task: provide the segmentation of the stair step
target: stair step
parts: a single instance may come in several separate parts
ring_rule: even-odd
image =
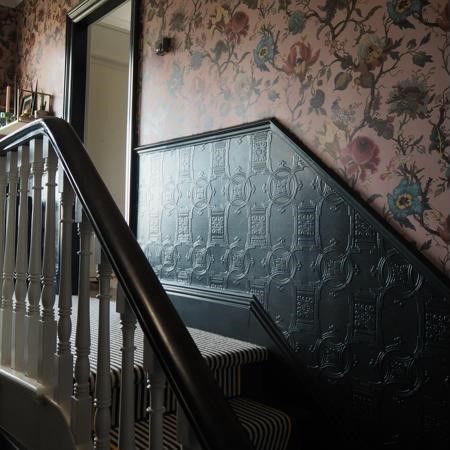
[[[230,398],[241,395],[241,367],[253,364],[262,363],[268,360],[268,350],[264,347],[243,341],[218,335],[210,332],[194,329],[188,329],[193,339],[203,356],[207,365],[212,371],[225,396]],[[121,348],[122,342],[120,315],[115,310],[115,303],[111,301],[110,314],[110,343],[111,383],[113,391],[113,425],[118,417],[118,390],[120,386],[121,360],[122,356]],[[90,304],[91,349],[89,357],[91,373],[90,378],[91,395],[94,391],[97,361],[97,351],[98,299],[92,298]],[[136,350],[134,371],[137,396],[139,400],[146,398],[145,379],[145,373],[143,367],[143,334],[141,329],[137,326],[135,340]],[[176,412],[176,400],[172,390],[168,388],[165,395],[166,399],[166,411],[171,412]],[[73,297],[72,319],[73,323],[72,328],[71,343],[75,346],[75,336],[77,312],[77,297]],[[137,406],[136,415],[139,420],[145,416],[145,406]]]
[[[241,367],[256,367],[265,363],[269,357],[268,349],[243,341],[196,329],[188,329],[203,356],[207,365],[211,370],[243,426],[247,430],[256,450],[285,450],[290,437],[291,423],[288,415],[276,409],[250,399],[241,397]],[[138,326],[135,341],[136,348],[135,357],[135,415],[136,419],[135,430],[138,449],[148,449],[148,425],[146,409],[148,397],[143,366],[143,334]],[[122,335],[121,334],[120,316],[115,310],[115,304],[111,303],[110,313],[111,349],[112,413],[112,426],[117,427],[119,415],[119,392],[120,384]],[[172,390],[167,387],[165,395],[165,403],[166,411],[164,425],[165,444],[168,450],[181,448],[176,439],[176,415],[177,403]],[[91,327],[91,352],[90,357],[91,373],[90,382],[92,395],[95,385],[97,350],[98,299],[90,299]],[[73,324],[71,340],[75,341],[77,302],[74,298],[73,313]],[[118,442],[117,428],[112,428],[112,439],[115,446]]]
[[[268,349],[254,344],[204,331],[190,328],[189,331],[194,341],[205,359],[206,363],[211,370],[224,369],[253,363],[266,361],[268,358]],[[121,364],[121,350],[122,342],[120,316],[115,310],[115,302],[111,302],[110,313],[111,357],[111,368],[120,370]],[[92,345],[89,357],[91,370],[96,372],[97,356],[98,299],[90,298],[90,324]],[[136,330],[135,341],[136,348],[135,357],[135,365],[143,365],[143,332],[138,326]],[[75,338],[77,315],[77,297],[73,297],[72,318],[72,332],[71,339],[72,345],[75,345]]]
[[[288,444],[291,433],[291,420],[287,414],[279,410],[251,399],[241,397],[237,397],[229,400],[231,406],[242,425],[249,435],[250,439],[256,450],[285,450]]]
[[[163,427],[164,450],[182,450],[182,446],[177,442],[176,414],[167,414],[164,416]],[[149,421],[141,421],[135,423],[135,430],[136,450],[148,450],[149,446]],[[118,428],[113,428],[111,431],[111,450],[119,450],[118,442],[119,442]]]
[[[238,397],[229,400],[231,406],[243,427],[247,432],[254,446],[255,450],[285,450],[288,444],[291,432],[291,422],[289,417],[283,412],[276,409],[247,398]],[[164,443],[166,450],[174,450],[183,449],[177,440],[177,426],[175,414],[166,414],[164,417],[163,434],[164,432]],[[135,423],[136,450],[148,450],[149,423],[146,420]],[[118,448],[118,433],[117,429],[113,429],[111,433],[113,448]]]

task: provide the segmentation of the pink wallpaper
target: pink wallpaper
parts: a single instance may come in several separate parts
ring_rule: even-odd
[[[16,12],[12,9],[4,7],[0,5],[0,105],[4,105],[5,99],[5,90],[7,85],[13,85],[16,59]]]
[[[57,116],[62,116],[64,77],[66,12],[79,3],[79,0],[24,0],[17,9],[18,29],[18,65],[17,69],[20,86],[28,89],[38,81],[39,89],[54,96],[54,111]]]
[[[447,0],[391,0],[380,2],[345,0],[285,0],[277,2],[262,0],[234,0],[217,2],[205,0],[149,0],[142,3],[143,34],[141,67],[140,144],[146,144],[274,116],[290,129],[407,238],[411,241],[442,271],[450,276],[450,91],[450,16]],[[164,56],[156,56],[152,47],[161,35],[173,37],[175,50]]]
[[[384,2],[345,0],[286,0],[275,2],[264,0],[239,0],[218,2],[207,0],[143,0],[141,13],[144,29],[141,57],[140,144],[150,143],[274,116],[289,128],[411,241],[439,268],[450,276],[450,139],[449,135],[450,33],[450,14],[446,0],[388,0]],[[55,113],[61,116],[64,68],[65,13],[77,4],[79,0],[24,0],[18,9],[18,72],[23,86],[28,87],[37,80],[42,89],[55,95]],[[156,56],[151,48],[162,33],[174,39],[175,51],[162,57]]]

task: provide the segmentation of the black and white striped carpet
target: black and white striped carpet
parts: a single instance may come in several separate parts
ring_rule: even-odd
[[[252,400],[245,398],[234,398],[229,400],[230,404],[250,438],[256,450],[285,450],[288,443],[291,431],[291,423],[289,418],[285,413]],[[164,444],[165,450],[181,450],[182,448],[177,439],[177,426],[175,414],[166,414],[164,420]],[[141,421],[135,423],[135,428],[136,450],[148,450],[149,432],[149,425],[148,421]],[[116,427],[111,433],[113,446],[118,447],[118,431]]]
[[[257,450],[285,450],[290,434],[290,418],[282,412],[252,400],[239,397],[241,393],[240,375],[242,366],[249,364],[266,361],[268,357],[267,349],[250,343],[195,329],[188,329],[191,335],[220,386],[248,433]],[[148,421],[146,423],[148,400],[143,363],[143,332],[137,327],[135,339],[136,350],[134,371],[135,375],[135,408],[137,449],[148,449]],[[112,404],[111,410],[113,427],[118,427],[119,409],[122,334],[121,333],[120,316],[115,310],[115,302],[110,302],[110,329]],[[181,448],[176,439],[176,400],[172,390],[166,385],[166,416],[164,427],[167,449],[172,450]],[[89,356],[91,372],[90,382],[92,395],[94,396],[98,348],[98,299],[91,299],[90,308],[91,352]],[[74,297],[72,330],[71,342],[75,345],[77,302]],[[112,436],[116,444],[118,439],[117,432],[113,431]]]

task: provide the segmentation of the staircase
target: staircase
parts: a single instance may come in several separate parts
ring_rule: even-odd
[[[265,404],[264,391],[244,387],[263,383],[253,378],[260,368],[270,364],[269,351],[263,347],[195,329],[186,329],[97,173],[81,143],[69,125],[60,119],[50,118],[35,122],[0,141],[0,252],[1,294],[0,317],[0,436],[3,448],[39,450],[102,449],[118,448],[122,450],[143,449],[160,450],[167,448],[230,450],[285,450],[291,433],[291,420],[286,413]],[[90,297],[90,262],[95,253],[99,290],[96,300]],[[119,281],[116,302],[111,299],[111,280],[114,273]],[[74,256],[77,252],[78,292],[73,296]],[[94,233],[100,245],[92,247]],[[75,229],[78,243],[73,242]]]
[[[287,414],[264,403],[263,380],[263,371],[270,363],[270,354],[266,348],[239,340],[192,328],[188,330],[204,359],[207,366],[211,370],[225,397],[229,400],[231,407],[250,437],[255,449],[260,450],[283,450],[287,448],[291,432],[291,420]],[[138,326],[134,341],[136,348],[134,357],[135,413],[135,423],[136,449],[145,450],[149,448],[149,420],[147,411],[149,400],[146,390],[146,382],[144,356],[145,340],[142,331]],[[111,438],[112,448],[118,448],[119,436],[119,418],[122,338],[119,331],[121,327],[120,306],[112,301],[110,311],[111,385],[112,423]],[[175,395],[166,381],[160,384],[164,400],[163,437],[164,447],[170,450],[183,448],[178,439],[184,439],[183,430],[178,430],[177,419],[183,421],[184,417],[177,417],[177,403]],[[95,324],[98,323],[99,300],[91,297],[90,302],[91,334],[92,338],[91,346],[92,350],[89,357],[91,370],[90,381],[90,395],[95,398],[95,385],[98,357],[97,353],[98,345]],[[73,300],[73,322],[75,327],[78,307],[77,298]],[[76,333],[71,334],[71,345],[75,345]],[[247,393],[249,385],[258,387]],[[254,399],[259,395],[263,400]],[[114,310],[117,305],[119,312]],[[187,426],[182,422],[181,427]],[[255,379],[255,372],[259,379]],[[248,398],[249,393],[253,398]]]
[[[72,128],[61,119],[49,118],[34,122],[0,142],[0,441],[2,450],[144,449],[226,450],[324,448],[413,449],[448,448],[448,329],[450,286],[411,246],[389,228],[273,122],[253,123],[250,133],[237,127],[208,140],[209,136],[138,150],[139,162],[138,244]],[[90,298],[90,260],[95,259],[98,283],[97,299]],[[177,187],[170,179],[175,165],[182,183]],[[111,277],[118,278],[117,296],[112,300]],[[194,163],[199,175],[195,181],[191,175]],[[201,175],[207,166],[210,181]],[[184,204],[176,202],[182,189]],[[253,195],[263,207],[254,206]],[[171,234],[162,233],[162,223]],[[231,336],[234,340],[205,331]],[[92,247],[94,234],[99,245]],[[240,168],[246,166],[247,178]]]

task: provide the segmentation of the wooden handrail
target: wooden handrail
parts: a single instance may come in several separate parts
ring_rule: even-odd
[[[178,398],[180,404],[194,429],[203,448],[211,450],[249,450],[253,448],[247,435],[223,396],[186,328],[160,283],[133,234],[95,168],[82,143],[71,126],[62,119],[51,117],[35,121],[16,132],[0,140],[0,156],[5,156],[8,151],[16,150],[17,146],[41,135],[47,136],[56,153],[68,180],[79,199],[118,278],[145,335],[152,345]]]

